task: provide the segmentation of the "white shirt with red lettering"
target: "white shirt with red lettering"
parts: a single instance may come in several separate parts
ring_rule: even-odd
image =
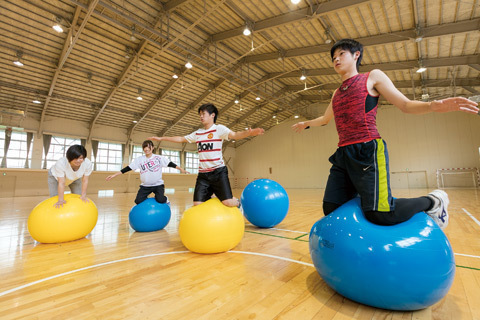
[[[141,185],[146,187],[157,186],[164,184],[162,177],[162,167],[167,167],[170,161],[167,157],[159,155],[153,154],[149,159],[144,155],[140,156],[133,160],[129,167],[133,170],[139,169],[140,173]]]
[[[230,129],[223,125],[214,124],[208,129],[200,129],[186,136],[185,139],[190,143],[196,142],[199,156],[199,173],[210,172],[225,165],[223,160],[222,149],[223,140],[229,140],[228,136],[231,131]]]

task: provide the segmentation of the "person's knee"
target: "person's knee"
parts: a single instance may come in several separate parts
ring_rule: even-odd
[[[339,207],[340,207],[340,204],[333,203],[329,202],[323,202],[323,207],[324,215],[326,216],[335,210]]]
[[[238,199],[234,198],[230,198],[232,199],[227,199],[222,201],[222,202],[225,206],[234,207],[238,207],[240,203]]]

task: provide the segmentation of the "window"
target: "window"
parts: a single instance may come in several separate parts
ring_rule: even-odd
[[[48,153],[46,157],[47,161],[47,168],[52,167],[56,162],[58,160],[66,156],[66,153],[69,147],[73,145],[80,145],[81,143],[80,139],[64,137],[52,136],[50,146]],[[45,159],[45,155],[43,153],[42,164]],[[88,153],[87,156],[88,159]]]
[[[186,170],[193,174],[194,173],[198,173],[199,161],[198,153],[188,152],[186,152],[186,163],[185,170]]]
[[[172,150],[162,149],[162,156],[168,157],[170,161],[178,165],[179,166],[181,166],[180,157],[180,151],[176,151]],[[179,173],[179,170],[172,168],[168,167],[164,167],[163,169],[162,167],[162,172],[167,173]]]
[[[25,168],[25,160],[27,156],[27,133],[23,132],[11,131],[11,138],[9,146],[6,157],[6,167],[11,168]],[[0,137],[1,150],[1,154],[3,157],[5,138],[5,133],[6,132],[2,131]],[[31,167],[32,146],[29,152],[29,167]]]
[[[97,156],[95,160],[96,162],[96,169],[99,171],[117,171],[121,170],[122,160],[122,145],[117,143],[99,142],[98,147]]]
[[[131,161],[132,161],[137,158],[143,155],[143,150],[141,146],[142,145],[134,145],[132,151]]]

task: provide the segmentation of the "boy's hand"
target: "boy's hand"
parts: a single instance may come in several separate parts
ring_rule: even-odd
[[[436,101],[432,101],[430,104],[430,109],[434,112],[445,113],[443,112],[460,111],[476,114],[479,112],[478,104],[475,102],[465,98],[461,97],[454,97]]]
[[[252,136],[256,136],[264,134],[264,132],[265,132],[263,128],[255,128],[253,129],[249,129],[249,135]]]
[[[308,127],[308,125],[304,122],[299,122],[297,123],[293,125],[292,124],[292,128],[295,132],[299,133]]]
[[[56,208],[59,208],[64,206],[62,205],[67,203],[66,202],[65,200],[61,200],[57,202],[54,204],[55,209]]]
[[[84,202],[87,203],[91,202],[90,201],[87,197],[86,195],[81,195],[80,199]]]

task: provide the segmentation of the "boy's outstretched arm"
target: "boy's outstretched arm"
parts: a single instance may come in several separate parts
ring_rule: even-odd
[[[417,101],[411,100],[404,96],[394,85],[388,76],[380,70],[376,69],[371,71],[368,81],[371,81],[376,91],[386,98],[386,100],[401,110],[405,113],[422,114],[433,112],[438,112],[442,113],[444,112],[461,111],[476,114],[479,112],[478,104],[475,102],[462,97],[455,97],[429,102]]]
[[[324,114],[324,115],[321,116],[315,119],[306,121],[299,122],[293,125],[292,124],[292,128],[295,132],[299,133],[308,127],[313,126],[321,126],[326,125],[333,117],[333,113],[332,104],[331,101]]]
[[[238,140],[251,136],[256,136],[264,134],[264,129],[260,128],[255,128],[253,129],[249,128],[248,130],[235,132],[230,132],[228,136],[230,138],[228,139],[233,139]]]
[[[153,136],[147,138],[148,140],[159,141],[165,141],[179,143],[184,143],[188,142],[185,138],[184,136],[165,137],[159,137]]]

